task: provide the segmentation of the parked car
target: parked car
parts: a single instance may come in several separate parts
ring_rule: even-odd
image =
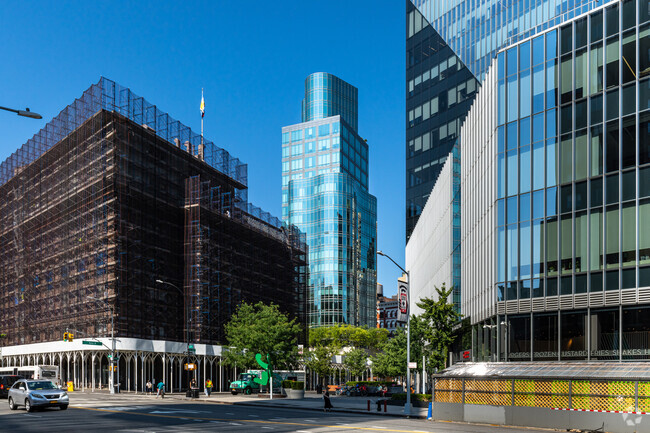
[[[58,407],[62,410],[68,409],[69,399],[67,392],[56,386],[52,381],[46,380],[33,380],[19,379],[10,389],[8,395],[8,402],[10,410],[14,410],[19,406],[25,406],[26,412],[32,412],[35,408],[54,407]]]
[[[23,377],[16,375],[0,375],[0,398],[7,398],[9,390],[14,383]]]

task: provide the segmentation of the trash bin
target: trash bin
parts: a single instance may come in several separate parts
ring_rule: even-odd
[[[69,392],[73,392],[74,390],[74,386],[72,381],[68,381],[67,384],[67,391]]]
[[[379,399],[376,401],[377,407],[377,411],[380,412],[381,412],[381,407],[383,403],[383,400]]]
[[[186,392],[186,397],[189,398],[199,398],[199,389],[191,389]]]
[[[316,385],[316,392],[317,394],[321,394],[322,392],[322,386],[320,383]]]

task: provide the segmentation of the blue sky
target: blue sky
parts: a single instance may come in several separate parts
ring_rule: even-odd
[[[249,201],[279,217],[281,212],[281,127],[300,122],[300,110],[306,76],[319,70],[332,73],[359,88],[359,133],[370,145],[370,192],[378,197],[378,247],[400,263],[404,263],[404,154],[404,83],[405,67],[404,2],[389,0],[359,1],[311,0],[307,1],[199,2],[53,1],[4,3],[0,16],[1,54],[4,66],[0,69],[0,106],[30,109],[43,115],[43,120],[31,120],[0,110],[0,161],[5,159],[102,75],[127,87],[198,132],[200,128],[199,103],[203,86],[206,100],[205,136],[249,165]],[[378,257],[378,280],[389,294],[395,293],[399,271],[388,260]]]

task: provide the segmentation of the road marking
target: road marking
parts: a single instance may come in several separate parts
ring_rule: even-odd
[[[234,413],[228,412],[227,412],[224,414],[230,415],[234,415]]]
[[[260,428],[262,429],[275,429],[272,427],[263,426],[263,427]]]
[[[253,417],[258,417],[258,415],[251,414],[248,416]]]
[[[376,426],[370,426],[373,428],[381,429],[385,429],[388,427]]]
[[[309,422],[316,422],[315,420],[309,419],[305,419],[302,421]]]
[[[242,419],[230,420],[232,419],[197,417],[182,417],[164,414],[153,414],[145,412],[123,412],[99,408],[89,408],[72,406],[73,409],[111,413],[120,413],[124,415],[135,415],[162,418],[188,420],[195,419],[207,421],[223,421],[230,422],[231,425],[244,425],[232,421],[237,421],[249,424],[253,423],[262,424],[282,425],[312,427],[323,427],[345,429],[353,430],[372,431],[378,430],[383,432],[406,433],[430,433],[425,431],[411,430],[385,429],[380,429],[369,427],[346,426],[327,424],[308,424],[286,421],[282,422],[278,421],[271,421]]]
[[[41,416],[31,415],[33,414],[23,414],[28,417],[32,417],[41,418]]]

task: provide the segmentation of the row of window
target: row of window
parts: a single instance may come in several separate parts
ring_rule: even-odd
[[[417,87],[421,85],[428,87],[433,85],[447,78],[463,67],[462,63],[458,61],[455,55],[452,55],[441,62],[412,79],[408,83],[408,88],[409,96],[413,96],[416,92],[418,93],[424,90]]]
[[[590,270],[617,268],[621,266],[636,266],[638,249],[638,264],[650,264],[650,228],[644,222],[650,220],[650,200],[628,203],[619,208],[618,205],[592,209],[572,214],[511,224],[497,228],[497,281],[509,281],[525,278],[553,275]]]
[[[449,108],[472,97],[476,90],[476,80],[472,78],[469,80],[442,92],[423,104],[408,111],[408,126],[412,127],[435,116],[440,112],[443,112]]]
[[[500,333],[504,337],[506,344],[501,344],[501,358],[512,360],[583,360],[589,358],[593,360],[650,359],[650,350],[645,342],[650,329],[650,306],[630,306],[621,308],[608,308],[577,311],[538,313],[520,315],[498,316],[498,323],[502,323]]]
[[[650,268],[642,267],[638,269],[638,285],[637,281],[637,268],[627,268],[576,274],[557,277],[536,278],[496,284],[498,302],[526,299],[590,293],[601,293],[605,291],[615,291],[621,289],[631,289],[650,286]]]
[[[312,139],[316,137],[316,131],[318,131],[318,136],[322,137],[340,133],[340,122],[335,122],[307,128],[284,132],[282,134],[282,145],[293,142]]]

